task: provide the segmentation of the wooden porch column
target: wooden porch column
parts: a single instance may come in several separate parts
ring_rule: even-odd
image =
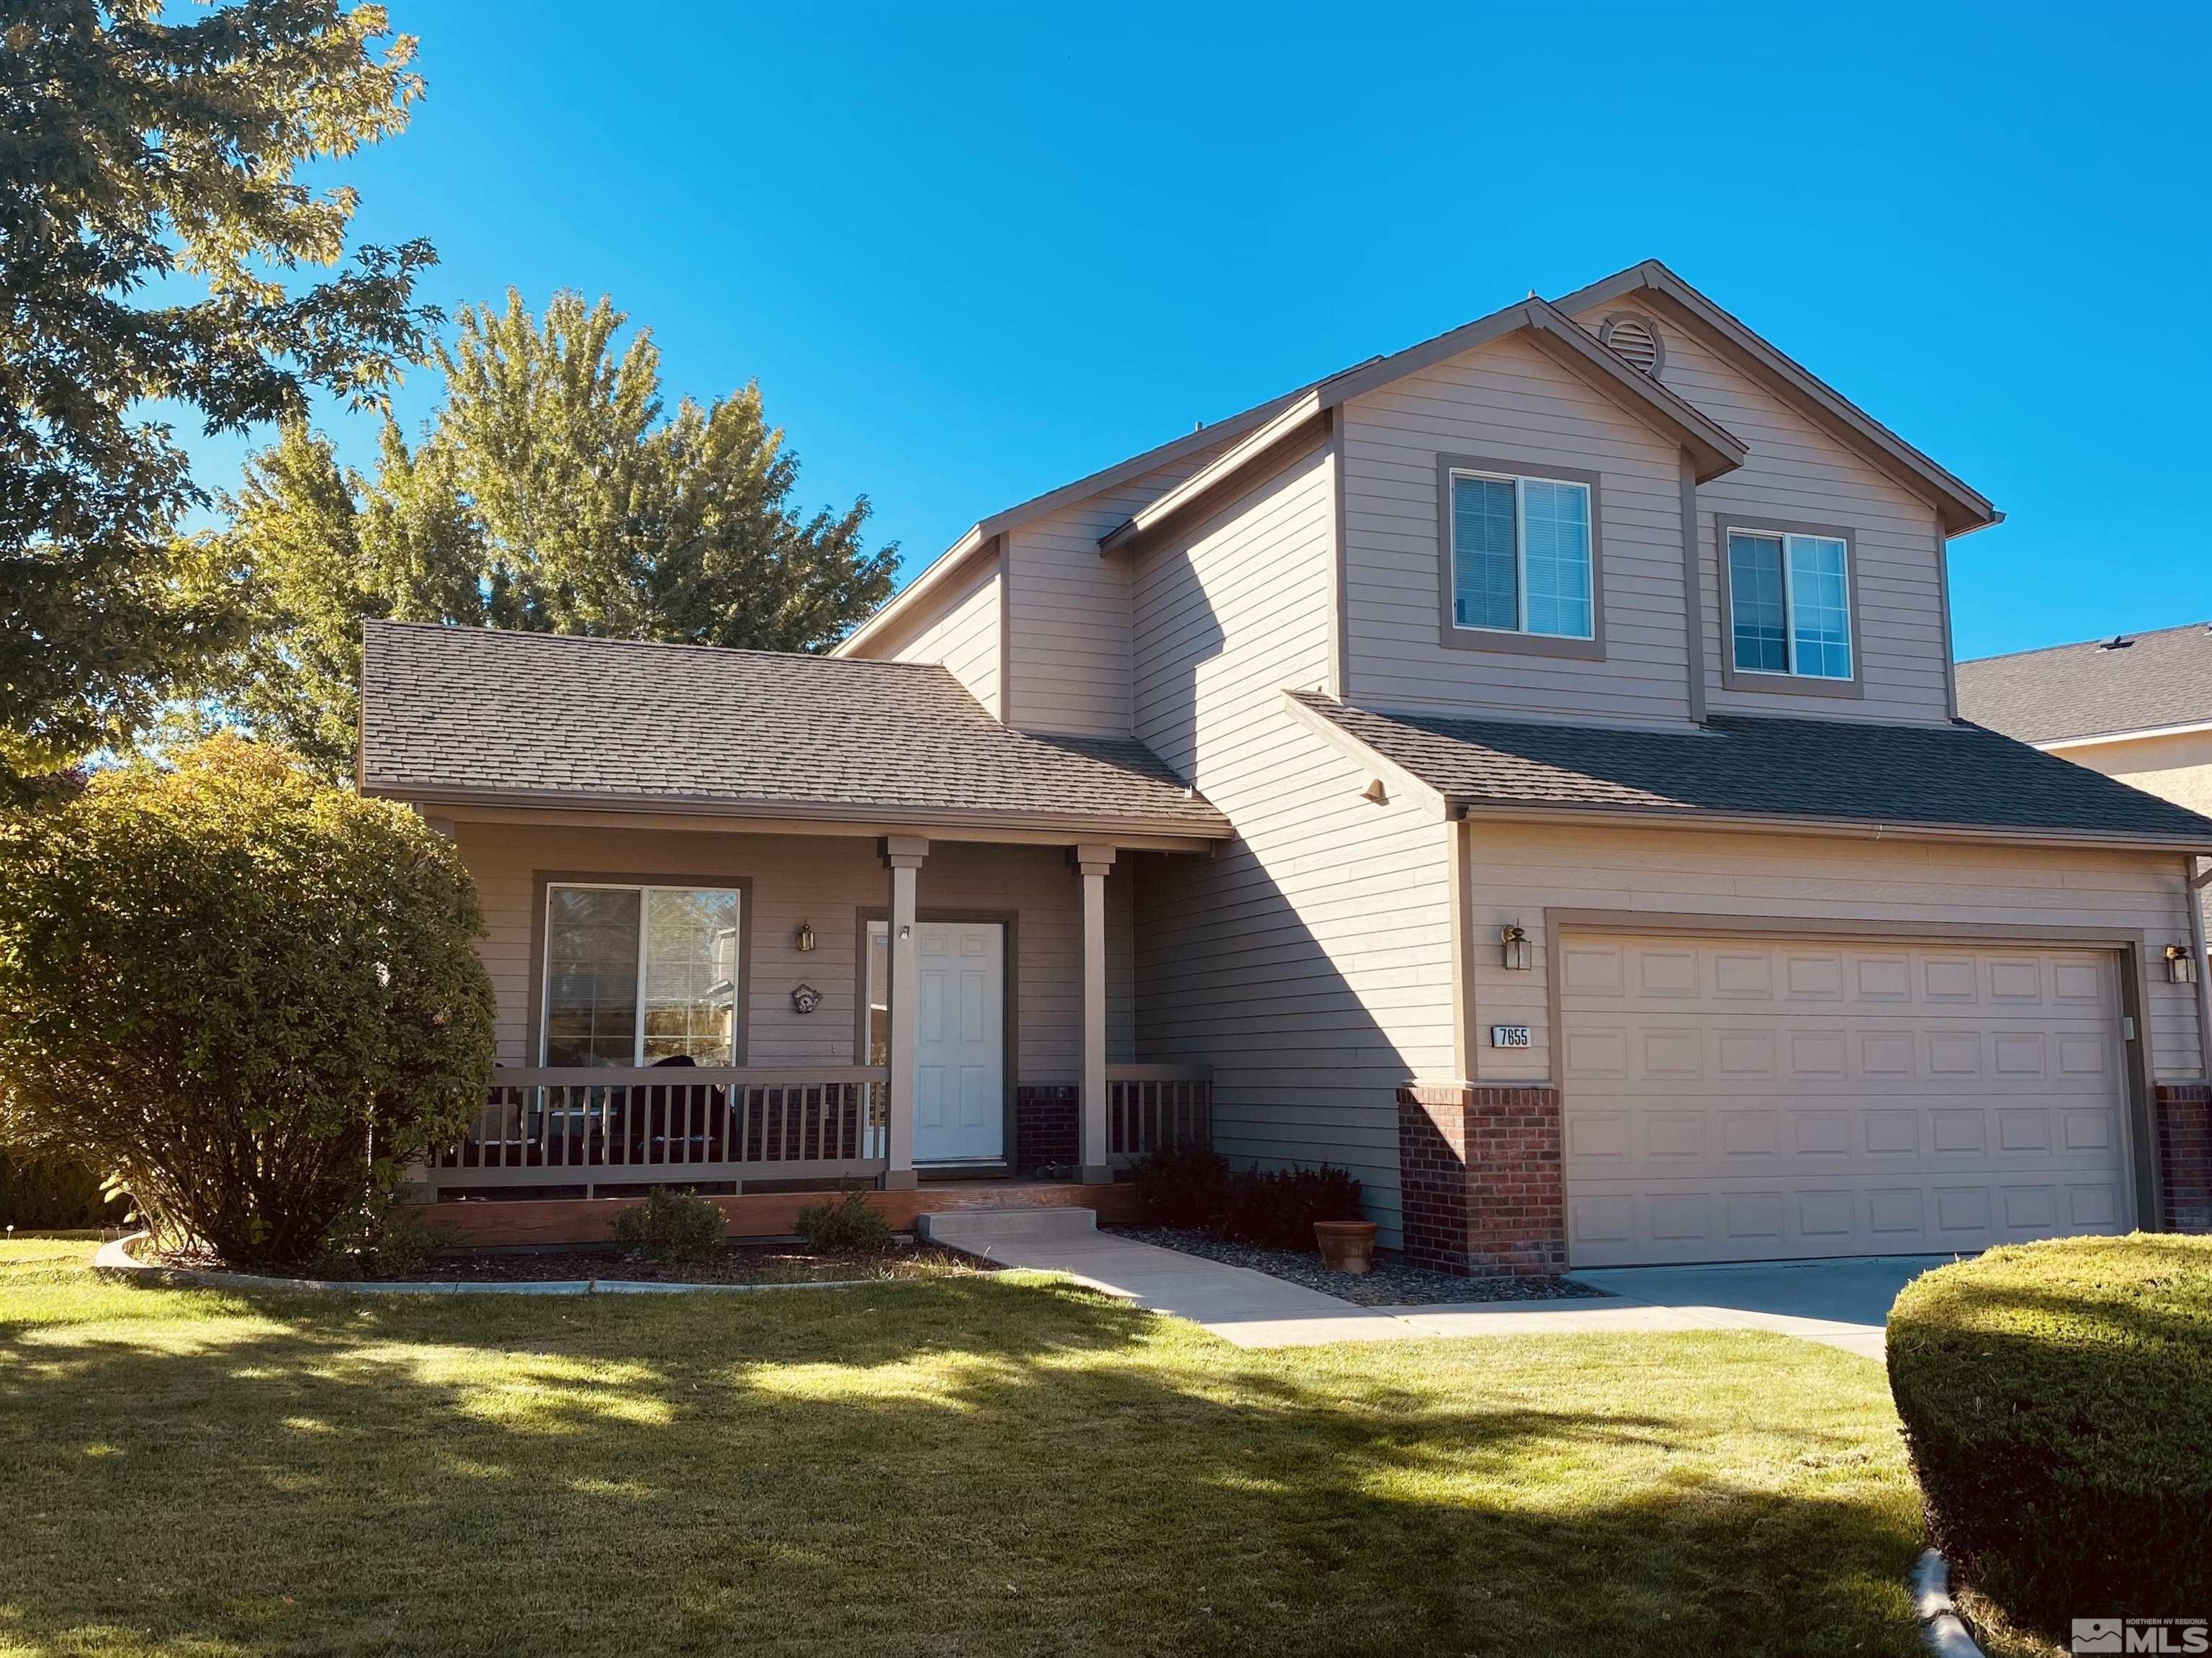
[[[914,1189],[918,1183],[914,1164],[915,1073],[918,1011],[918,955],[915,926],[918,871],[928,851],[928,841],[919,837],[886,837],[882,852],[890,874],[890,898],[888,926],[889,1095],[887,1103],[885,1190]]]
[[[1080,1096],[1080,1179],[1088,1184],[1110,1181],[1106,1017],[1107,974],[1105,880],[1116,852],[1111,845],[1081,844],[1074,848],[1074,859],[1082,883],[1082,1065]]]

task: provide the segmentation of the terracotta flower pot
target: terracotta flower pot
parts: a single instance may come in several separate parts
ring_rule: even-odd
[[[1361,1221],[1322,1221],[1313,1223],[1317,1245],[1326,1267],[1331,1271],[1365,1275],[1371,1269],[1376,1230],[1376,1223]]]

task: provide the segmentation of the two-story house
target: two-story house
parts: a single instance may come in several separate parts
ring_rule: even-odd
[[[1126,1213],[1115,1167],[1176,1135],[1206,1131],[1232,1156],[1348,1165],[1389,1247],[1460,1271],[1923,1253],[2062,1234],[2212,1222],[2204,1137],[2207,1017],[2190,887],[2212,821],[1957,718],[1944,576],[1948,539],[1996,521],[1990,503],[1661,265],[1648,262],[1551,302],[1531,297],[1420,345],[1367,362],[981,521],[827,659],[377,625],[368,631],[362,783],[448,824],[485,896],[506,1072],[477,1132],[432,1173],[441,1192],[536,1198],[470,1214],[487,1237],[592,1228],[596,1199],[661,1179],[706,1182],[744,1228],[781,1230],[795,1186],[858,1175],[896,1213],[953,1204],[1079,1202]]]

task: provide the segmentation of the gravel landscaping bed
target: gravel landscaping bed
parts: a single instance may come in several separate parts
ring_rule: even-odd
[[[1467,1278],[1377,1258],[1370,1273],[1357,1275],[1329,1271],[1316,1254],[1231,1243],[1203,1232],[1152,1227],[1112,1227],[1105,1229],[1139,1242],[1152,1244],[1228,1265],[1252,1269],[1367,1307],[1411,1306],[1449,1302],[1527,1301],[1601,1297],[1604,1292],[1559,1278]]]
[[[507,1253],[455,1252],[441,1254],[420,1268],[396,1277],[409,1283],[508,1283],[593,1280],[707,1283],[764,1283],[932,1278],[997,1270],[975,1258],[907,1241],[884,1254],[811,1253],[797,1244],[727,1244],[703,1260],[664,1264],[641,1259],[615,1247],[569,1247]],[[149,1253],[142,1258],[155,1265],[207,1271],[224,1271],[222,1262],[202,1255]],[[254,1276],[314,1277],[314,1272],[283,1273],[256,1269]]]

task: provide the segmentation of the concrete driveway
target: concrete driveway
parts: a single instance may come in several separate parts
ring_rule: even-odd
[[[1879,1361],[1884,1357],[1884,1332],[1889,1308],[1904,1286],[1923,1273],[1961,1258],[1944,1255],[1850,1259],[1774,1264],[1572,1271],[1565,1276],[1629,1301],[1671,1310],[1697,1323],[1714,1326],[1767,1329],[1814,1340]]]

